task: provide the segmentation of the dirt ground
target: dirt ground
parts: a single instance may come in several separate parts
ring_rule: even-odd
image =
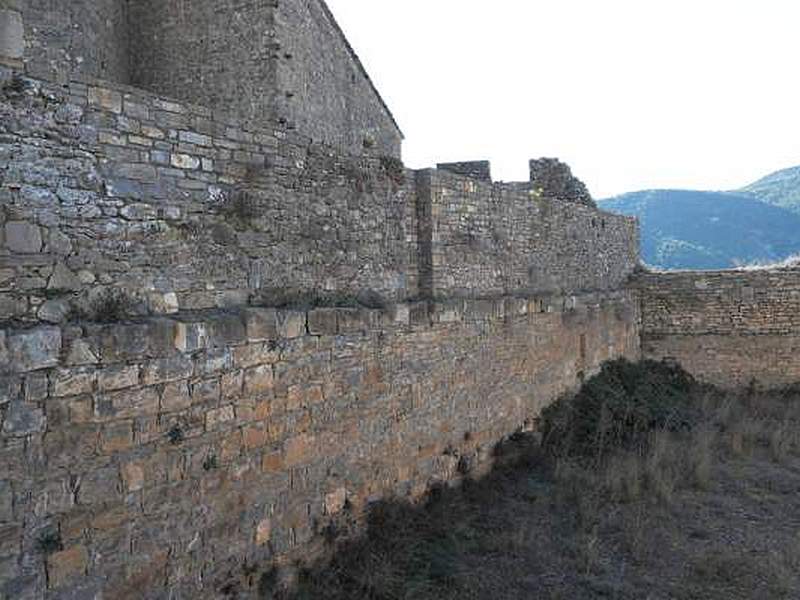
[[[647,444],[636,450],[619,449],[599,458],[556,456],[544,451],[534,435],[506,445],[504,463],[482,480],[466,482],[462,488],[440,492],[423,507],[396,503],[377,505],[371,513],[368,534],[340,548],[333,563],[304,572],[294,599],[400,600],[609,599],[665,600],[800,599],[800,394],[793,391],[777,394],[712,395],[696,399],[704,412],[690,432],[658,431],[650,432]]]

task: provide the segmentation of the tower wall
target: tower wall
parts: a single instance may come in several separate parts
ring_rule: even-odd
[[[276,90],[273,44],[273,3],[260,0],[165,0],[144,0],[130,4],[130,30],[136,32],[130,43],[132,84],[147,90],[222,111],[238,118],[259,120],[272,118],[273,100]]]
[[[131,57],[131,83],[138,87],[216,109],[238,119],[257,120],[276,120],[318,141],[342,147],[355,154],[368,153],[399,157],[402,135],[384,103],[324,2],[317,0],[286,0],[280,3],[236,0],[144,0],[130,5]]]
[[[128,83],[128,33],[126,17],[127,0],[26,0],[16,3],[24,25],[24,61],[28,72],[35,76],[57,81],[65,81],[76,76],[94,77],[121,83]]]
[[[279,3],[275,12],[276,50],[276,66],[279,93],[276,98],[276,110],[279,117],[296,126],[298,130],[320,141],[342,145],[356,153],[366,152],[399,157],[402,136],[392,116],[324,2],[317,0],[286,0]]]

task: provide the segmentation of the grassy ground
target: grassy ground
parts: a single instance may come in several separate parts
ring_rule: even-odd
[[[649,419],[650,429],[633,424],[637,419],[607,410],[589,411],[598,422],[567,421],[582,431],[577,441],[562,428],[545,425],[544,430],[560,432],[541,445],[537,436],[520,437],[504,448],[506,460],[487,477],[435,495],[424,507],[391,502],[374,507],[367,535],[340,548],[333,563],[304,573],[294,600],[315,599],[433,600],[504,599],[745,599],[800,598],[800,391],[728,395],[689,383],[692,421],[686,423],[685,398],[679,399],[681,418]],[[650,391],[668,389],[671,383],[645,377],[642,384],[624,392],[642,398]],[[601,387],[593,401],[608,397],[608,389]],[[663,409],[663,394],[654,404]]]

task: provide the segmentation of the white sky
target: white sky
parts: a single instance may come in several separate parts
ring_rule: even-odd
[[[406,135],[404,160],[415,169],[447,161],[491,158],[494,179],[527,180],[527,159],[553,155],[568,162],[597,198],[640,189],[670,187],[731,190],[772,171],[800,163],[800,0],[479,0],[327,0],[331,8]]]

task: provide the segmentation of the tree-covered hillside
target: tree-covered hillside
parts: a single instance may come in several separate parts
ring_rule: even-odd
[[[751,196],[763,202],[789,210],[800,215],[800,165],[775,172],[740,190],[741,193]]]
[[[638,217],[641,225],[642,245],[642,257],[645,263],[657,268],[670,269],[707,269],[730,268],[746,264],[780,261],[792,255],[800,253],[800,215],[760,201],[749,195],[740,193],[689,191],[685,190],[652,190],[626,194],[600,202],[598,206],[607,211]],[[797,175],[800,179],[800,168]]]

